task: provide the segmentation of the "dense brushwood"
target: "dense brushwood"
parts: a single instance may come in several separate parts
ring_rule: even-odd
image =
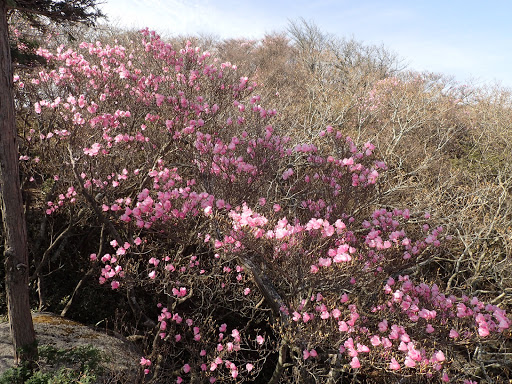
[[[33,258],[32,281],[38,284],[39,304],[89,322],[107,318],[139,340],[146,353],[140,362],[147,382],[201,382],[230,381],[284,382],[397,381],[506,382],[511,368],[506,355],[510,353],[511,256],[511,205],[510,94],[505,90],[461,86],[434,74],[420,74],[405,70],[395,56],[382,48],[330,37],[311,24],[291,23],[288,33],[268,35],[260,41],[242,39],[221,41],[205,37],[163,39],[151,31],[129,32],[110,29],[81,32],[85,40],[60,47],[59,28],[37,53],[47,63],[36,70],[20,68],[14,77],[21,148],[20,159]]]

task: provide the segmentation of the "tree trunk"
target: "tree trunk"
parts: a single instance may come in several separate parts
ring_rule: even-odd
[[[37,356],[37,350],[35,340],[35,334],[30,310],[28,280],[28,255],[27,236],[19,176],[17,138],[13,92],[12,68],[9,44],[7,14],[7,5],[5,0],[0,0],[0,195],[5,243],[4,258],[8,311],[11,335],[14,349],[14,361],[16,365],[23,361],[33,361]]]

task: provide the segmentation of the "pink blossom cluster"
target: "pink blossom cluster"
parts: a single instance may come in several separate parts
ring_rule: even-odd
[[[196,326],[194,320],[190,318],[185,319],[177,313],[171,313],[168,309],[160,304],[161,309],[161,313],[158,318],[160,331],[159,337],[166,340],[171,339],[177,344],[191,342],[196,344],[199,351],[198,357],[184,364],[182,370],[185,374],[197,372],[201,372],[208,381],[212,383],[217,381],[221,372],[224,367],[228,372],[228,376],[234,379],[237,378],[242,368],[229,358],[231,354],[236,361],[236,356],[242,347],[243,342],[240,331],[235,328],[228,332],[228,328],[225,322],[218,327],[216,332],[209,332],[215,335],[216,342],[212,344],[207,340],[203,339],[200,327]],[[250,343],[253,347],[260,348],[265,344],[265,337],[258,334]],[[255,368],[254,364],[247,363],[243,370],[248,373]],[[140,364],[149,366],[148,359],[142,358]],[[245,349],[250,345],[244,345]],[[148,374],[149,370],[144,373]]]
[[[384,304],[374,306],[371,313],[361,315],[356,304],[349,304],[349,297],[345,293],[339,301],[346,305],[332,307],[320,293],[312,296],[310,301],[316,305],[309,311],[303,310],[309,305],[304,299],[292,314],[292,320],[306,332],[311,329],[337,328],[341,342],[339,353],[347,358],[347,363],[354,369],[360,368],[363,361],[381,361],[382,366],[394,371],[398,371],[410,368],[421,369],[429,378],[438,375],[444,381],[449,381],[445,354],[442,350],[436,349],[436,345],[464,345],[488,337],[492,333],[499,335],[509,328],[512,323],[503,310],[494,305],[484,303],[475,298],[447,296],[440,291],[437,285],[430,286],[424,283],[415,286],[407,276],[399,276],[398,284],[392,277],[388,279],[384,289],[389,298]],[[378,315],[381,320],[378,324],[369,322],[369,317]],[[307,360],[312,354],[305,350],[302,359]],[[430,343],[423,341],[424,334],[429,334]],[[322,343],[318,342],[315,349],[323,348]],[[395,318],[396,323],[389,323],[390,318]]]
[[[62,193],[58,195],[58,200],[52,201],[48,201],[47,204],[46,214],[49,215],[53,213],[63,206],[67,203],[71,204],[75,203],[76,199],[77,193],[74,187],[70,186],[65,193]]]
[[[301,351],[297,364],[322,364],[323,352],[334,350],[349,370],[381,369],[449,379],[451,347],[501,336],[511,323],[504,310],[476,299],[443,294],[437,284],[415,283],[401,271],[415,266],[418,260],[442,252],[446,229],[435,225],[429,214],[413,214],[406,209],[376,209],[369,203],[381,173],[387,170],[385,163],[374,159],[375,146],[369,142],[358,144],[330,125],[311,143],[298,143],[279,133],[275,109],[262,107],[253,82],[237,73],[236,66],[228,62],[221,63],[190,43],[178,50],[155,33],[144,29],[140,45],[124,47],[119,44],[82,43],[78,50],[59,48],[55,53],[41,48],[38,53],[52,65],[29,78],[16,80],[41,90],[31,104],[42,124],[29,135],[42,159],[52,153],[56,187],[63,192],[57,201],[48,202],[48,215],[69,204],[93,204],[103,221],[112,225],[110,248],[100,255],[90,254],[90,260],[97,261],[101,284],[110,283],[112,289],[124,289],[124,280],[153,290],[151,295],[161,301],[157,337],[173,354],[177,383],[194,374],[210,381],[238,381],[256,374],[272,351],[271,338],[260,331],[216,319],[212,296],[250,318],[267,304],[252,277],[247,261],[257,262],[281,298],[280,313],[273,313],[295,351]],[[150,374],[151,358],[139,361],[146,374]],[[379,101],[376,93],[367,102],[369,108]],[[54,84],[55,91],[44,94],[47,84]],[[189,303],[204,305],[210,312],[195,308]],[[21,160],[36,157],[28,151]]]

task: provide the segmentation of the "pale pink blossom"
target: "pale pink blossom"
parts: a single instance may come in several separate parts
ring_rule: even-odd
[[[83,151],[86,155],[92,156],[96,156],[101,148],[101,146],[99,143],[95,143],[90,147],[92,148],[84,148]]]
[[[392,370],[400,370],[400,365],[395,358],[391,358],[391,361],[389,367]]]
[[[409,356],[407,356],[404,363],[406,367],[412,368],[416,366],[416,362]]]
[[[359,360],[357,356],[354,356],[351,361],[350,366],[354,369],[356,369],[360,367],[361,365]]]
[[[439,350],[440,351],[435,352],[432,358],[432,360],[437,362],[441,362],[445,361],[445,356],[443,352]]]
[[[140,364],[140,365],[145,366],[151,366],[151,362],[150,360],[143,357],[141,357]]]

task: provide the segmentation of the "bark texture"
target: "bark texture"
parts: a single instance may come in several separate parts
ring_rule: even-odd
[[[4,238],[4,261],[6,280],[6,290],[10,328],[14,351],[15,364],[25,361],[33,361],[37,356],[37,350],[35,342],[35,334],[30,309],[28,283],[28,254],[27,235],[20,184],[18,158],[17,134],[16,130],[11,57],[9,45],[9,40],[7,16],[7,4],[5,0],[0,0],[0,193]]]

